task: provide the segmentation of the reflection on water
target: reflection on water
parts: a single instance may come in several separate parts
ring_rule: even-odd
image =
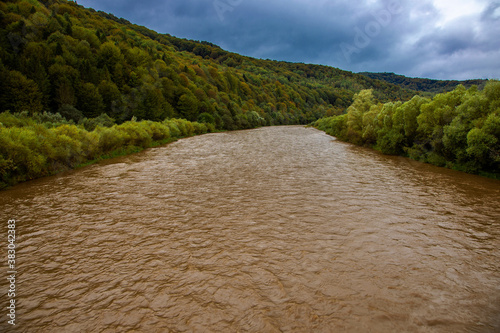
[[[276,127],[200,136],[57,176],[26,183],[0,193],[2,220],[17,218],[18,244],[18,332],[304,332],[492,332],[500,330],[500,182],[380,154],[340,142],[316,130],[299,127]],[[2,293],[1,304],[7,304],[6,294]],[[6,222],[0,230],[6,236]],[[0,328],[8,327],[3,318]]]

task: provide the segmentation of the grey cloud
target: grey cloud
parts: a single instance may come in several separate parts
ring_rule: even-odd
[[[440,28],[434,28],[422,35],[417,42],[407,50],[408,55],[413,55],[413,59],[409,63],[406,70],[414,76],[421,76],[435,78],[465,79],[470,78],[500,78],[500,72],[498,64],[500,40],[499,20],[491,18],[492,8],[499,8],[498,4],[492,4],[485,10],[482,16],[464,16]],[[432,28],[433,22],[428,22]]]

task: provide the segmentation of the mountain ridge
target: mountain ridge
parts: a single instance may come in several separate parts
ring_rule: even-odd
[[[455,89],[460,84],[467,88],[469,88],[475,85],[480,89],[484,88],[484,87],[489,80],[483,79],[453,80],[440,80],[415,77],[410,77],[390,72],[359,72],[359,74],[375,79],[398,85],[403,88],[418,91],[434,93],[438,93],[449,92]]]
[[[409,100],[416,92],[350,72],[327,66],[256,59],[227,51],[212,43],[189,40],[159,33],[110,14],[63,0],[13,0],[0,3],[0,72],[5,79],[0,94],[0,111],[39,113],[43,111],[58,112],[77,122],[85,118],[92,118],[104,113],[121,123],[132,118],[154,120],[176,117],[196,121],[203,114],[203,119],[214,117],[216,128],[228,130],[253,127],[258,125],[305,124],[325,116],[342,113],[352,102],[354,94],[364,89],[373,89],[375,97],[382,102],[393,100]]]

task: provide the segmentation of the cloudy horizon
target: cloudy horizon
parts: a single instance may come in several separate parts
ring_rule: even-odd
[[[313,3],[302,0],[274,1],[252,0],[171,0],[167,1],[149,0],[138,1],[90,0],[79,0],[80,5],[108,12],[161,33],[166,33],[177,37],[211,42],[229,51],[256,58],[326,65],[354,72],[392,72],[410,77],[418,77],[447,80],[484,79],[500,79],[500,0],[424,0],[415,4],[405,0],[364,0],[357,3],[347,0],[318,0]]]

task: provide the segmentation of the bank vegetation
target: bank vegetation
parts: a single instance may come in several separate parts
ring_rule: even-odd
[[[214,131],[215,127],[211,124],[205,124],[179,119],[170,119],[160,122],[155,122],[147,120],[138,121],[134,120],[116,124],[113,119],[106,115],[91,119],[85,119],[79,124],[74,124],[58,114],[42,113],[30,117],[27,112],[19,114],[5,112],[0,115],[0,189],[25,181],[51,175],[105,158],[132,153],[153,146],[163,144],[185,137]]]
[[[376,103],[372,90],[364,90],[355,95],[353,103],[343,115],[323,118],[315,122],[314,126],[341,140],[364,146],[372,147],[386,154],[407,156],[415,160],[472,173],[476,173],[496,177],[500,176],[500,81],[490,81],[483,90],[478,90],[476,86],[469,89],[459,86],[451,92],[438,94],[431,99],[417,96],[406,102]]]

